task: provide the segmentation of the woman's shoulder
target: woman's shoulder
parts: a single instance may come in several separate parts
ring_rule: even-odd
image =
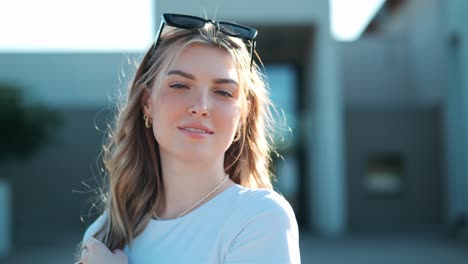
[[[106,211],[105,211],[92,223],[88,226],[83,236],[83,238],[82,242],[84,243],[91,237],[95,235],[98,231],[104,224],[108,216],[108,212]]]
[[[237,205],[243,208],[242,212],[250,211],[256,214],[266,213],[278,215],[282,215],[288,218],[295,218],[293,210],[291,206],[287,200],[280,194],[274,190],[270,189],[262,188],[247,188],[239,185],[237,188],[238,190],[236,194],[237,198],[236,199]]]
[[[241,201],[250,202],[254,206],[260,206],[277,207],[288,206],[289,204],[285,198],[281,194],[276,191],[272,189],[262,188],[249,188],[238,185],[238,196]]]
[[[299,242],[299,234],[297,222],[292,208],[288,201],[280,194],[274,190],[266,189],[255,189],[239,187],[237,203],[233,214],[236,216],[229,222],[229,226],[234,227],[232,232],[228,233],[230,240],[228,252],[226,258],[226,262],[233,263],[300,263]]]

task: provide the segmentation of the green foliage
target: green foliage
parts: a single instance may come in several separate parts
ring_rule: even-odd
[[[48,141],[53,133],[48,133],[50,128],[59,126],[62,122],[62,118],[58,112],[50,110],[43,106],[36,105],[32,106],[27,106],[24,102],[22,90],[15,85],[6,83],[0,83],[0,120],[1,124],[0,135],[0,161],[11,159],[26,158],[30,156]]]

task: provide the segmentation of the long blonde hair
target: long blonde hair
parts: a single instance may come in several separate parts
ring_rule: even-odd
[[[217,30],[210,24],[200,29],[180,29],[172,28],[162,34],[155,49],[154,44],[146,53],[136,72],[123,104],[118,107],[115,121],[109,133],[108,141],[103,148],[103,161],[106,183],[102,190],[100,200],[103,210],[109,214],[103,225],[94,236],[106,244],[110,250],[121,249],[126,245],[130,245],[131,241],[143,231],[150,220],[159,202],[162,191],[162,179],[158,146],[151,129],[146,129],[143,118],[143,105],[142,100],[145,88],[150,87],[170,64],[174,58],[173,53],[192,43],[199,43],[226,50],[232,57],[237,69],[243,97],[241,120],[241,129],[232,144],[225,153],[225,171],[235,183],[251,188],[272,188],[270,166],[270,153],[272,149],[272,142],[269,138],[272,119],[268,91],[264,77],[256,63],[251,66],[250,51],[241,39],[228,36]],[[84,248],[81,244],[79,251]]]

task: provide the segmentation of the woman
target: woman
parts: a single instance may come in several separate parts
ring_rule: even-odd
[[[146,54],[136,73],[125,103],[119,110],[109,142],[104,148],[104,163],[109,182],[104,200],[104,213],[85,231],[79,260],[84,264],[108,263],[300,263],[297,223],[291,207],[284,198],[272,190],[269,169],[271,145],[266,136],[271,122],[267,89],[257,65],[252,61],[257,30],[232,23],[213,21],[187,15],[165,14],[156,41]]]

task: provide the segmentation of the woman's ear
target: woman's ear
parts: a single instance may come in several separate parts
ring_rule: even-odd
[[[141,101],[143,108],[143,113],[148,116],[151,117],[151,91],[149,88],[145,87],[143,93],[141,100]]]

